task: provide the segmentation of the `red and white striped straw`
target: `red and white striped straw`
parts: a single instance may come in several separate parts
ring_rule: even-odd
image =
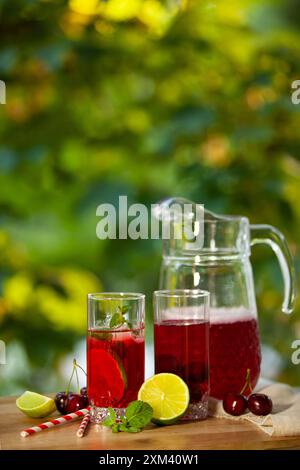
[[[34,434],[44,430],[47,429],[51,428],[58,425],[64,424],[73,420],[83,417],[89,413],[89,408],[84,408],[84,409],[59,417],[30,428],[28,428],[24,430],[20,433],[22,437],[27,437]]]
[[[77,437],[81,438],[83,437],[86,430],[89,424],[90,420],[90,413],[87,413],[85,417],[83,419],[80,425],[76,435],[77,435]]]

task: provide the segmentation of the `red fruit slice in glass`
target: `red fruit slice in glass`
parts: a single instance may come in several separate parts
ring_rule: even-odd
[[[126,389],[127,384],[126,375],[123,366],[119,357],[114,353],[109,352],[103,349],[91,349],[89,352],[89,359],[90,365],[88,379],[88,395],[93,398],[93,405],[100,407],[117,406],[123,397]]]

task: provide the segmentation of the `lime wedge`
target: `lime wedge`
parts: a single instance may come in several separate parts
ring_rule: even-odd
[[[138,399],[146,402],[152,406],[153,410],[153,417],[152,421],[157,424],[165,425],[172,424],[185,414],[189,404],[189,389],[185,382],[177,375],[170,373],[161,373],[153,376],[143,383],[138,394]]]
[[[54,400],[46,396],[41,395],[37,393],[29,391],[25,391],[16,401],[16,404],[20,411],[21,411],[26,415],[33,418],[42,418],[52,413],[56,410],[56,406]]]

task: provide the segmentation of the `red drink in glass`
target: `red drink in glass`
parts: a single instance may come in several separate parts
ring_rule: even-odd
[[[176,289],[174,290],[162,290],[154,292],[154,329],[155,369],[156,373],[173,373],[180,376],[186,383],[189,389],[190,397],[190,402],[183,419],[192,420],[204,419],[208,416],[209,367],[209,292],[197,289]]]
[[[136,400],[138,392],[144,381],[144,364],[145,360],[144,327],[139,329],[101,330],[92,329],[88,331],[87,342],[87,359],[88,393],[91,402],[95,407],[104,408],[110,407],[119,408],[126,408],[130,401]]]
[[[250,369],[251,384],[254,389],[259,377],[261,357],[259,331],[256,317],[245,311],[240,309],[223,309],[217,310],[211,309],[210,326],[210,395],[216,398],[221,399],[229,392],[239,393],[245,384],[247,369]]]
[[[155,349],[155,373],[166,372],[173,373],[178,375],[187,383],[190,393],[190,402],[191,404],[200,402],[203,397],[207,396],[208,392],[208,334],[209,330],[208,326],[208,322],[199,320],[166,320],[154,325]]]
[[[102,293],[88,294],[88,320],[87,343],[87,374],[88,392],[91,408],[91,422],[101,423],[107,418],[109,407],[113,407],[118,418],[123,416],[129,402],[137,399],[138,392],[144,381],[145,346],[144,337],[145,315],[145,295],[138,293],[104,292]]]

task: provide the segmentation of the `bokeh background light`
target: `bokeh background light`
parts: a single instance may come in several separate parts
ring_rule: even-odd
[[[129,203],[140,202],[148,205],[168,196],[183,196],[202,203],[215,212],[246,215],[254,223],[270,223],[285,233],[299,269],[300,211],[300,107],[291,103],[291,82],[300,78],[300,15],[297,0],[184,0],[180,1],[140,0],[0,0],[0,77],[7,85],[7,104],[0,106],[0,337],[7,345],[7,365],[0,365],[0,395],[16,394],[28,389],[44,392],[55,391],[65,386],[74,355],[84,362],[85,293],[104,289],[144,291],[149,299],[158,282],[161,248],[160,241],[96,240],[96,207],[103,202],[117,203],[119,194],[128,194]],[[300,367],[291,363],[292,341],[300,337],[299,303],[291,317],[281,314],[282,280],[276,259],[268,248],[259,247],[252,250],[264,356],[264,375],[300,386]],[[146,313],[151,326],[151,302]]]

